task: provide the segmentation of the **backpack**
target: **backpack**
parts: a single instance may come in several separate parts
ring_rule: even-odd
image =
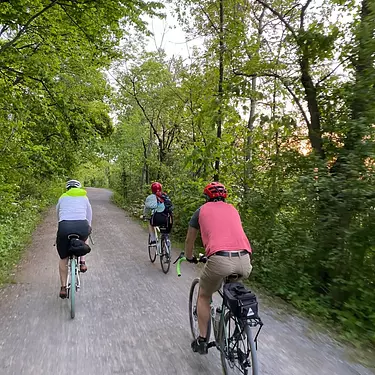
[[[174,208],[171,200],[167,194],[166,193],[162,193],[161,195],[161,199],[162,197],[165,208],[164,213],[167,214],[172,214]]]

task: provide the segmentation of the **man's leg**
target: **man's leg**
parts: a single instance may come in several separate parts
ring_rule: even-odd
[[[198,324],[200,332],[199,337],[192,342],[191,346],[194,352],[197,352],[201,354],[206,354],[208,350],[207,346],[208,342],[207,333],[207,328],[210,317],[210,303],[212,295],[215,292],[219,289],[224,276],[227,274],[224,268],[224,272],[223,274],[222,259],[216,256],[211,256],[208,260],[203,269],[200,279],[200,285],[197,303]]]
[[[65,259],[60,259],[59,264],[59,270],[61,286],[60,293],[60,297],[62,298],[66,298],[67,295],[66,286],[67,275],[68,271],[67,266],[68,262],[68,258],[63,258]]]
[[[212,296],[213,295],[207,295],[201,287],[200,286],[199,291],[197,303],[198,323],[201,338],[206,338],[207,334],[207,329],[210,317],[210,303]]]

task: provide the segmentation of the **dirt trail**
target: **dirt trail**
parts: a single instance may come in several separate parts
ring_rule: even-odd
[[[55,212],[52,208],[34,234],[32,243],[17,273],[16,283],[0,289],[0,375],[71,375],[150,374],[154,375],[221,374],[219,355],[213,348],[207,356],[200,356],[191,352],[187,302],[189,286],[197,271],[193,265],[183,264],[183,277],[177,278],[173,268],[164,276],[158,262],[150,264],[146,249],[147,236],[145,230],[122,210],[110,202],[110,192],[104,189],[88,189],[94,212],[93,226],[95,246],[87,258],[89,271],[82,276],[83,286],[77,297],[77,314],[74,320],[70,320],[68,302],[58,298],[58,256],[53,245],[56,227]],[[306,334],[308,323],[296,317],[286,317],[281,321],[277,310],[262,304],[261,309],[265,325],[260,340],[259,355],[261,375],[374,375],[373,371],[348,361],[346,352],[324,334]]]

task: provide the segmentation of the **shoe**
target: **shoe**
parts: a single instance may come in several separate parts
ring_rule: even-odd
[[[67,298],[67,291],[66,286],[62,286],[60,290],[59,297],[63,299]]]
[[[207,354],[208,352],[208,345],[206,339],[205,339],[201,337],[196,338],[191,344],[191,349],[192,347],[193,352],[196,352],[202,355]]]
[[[87,267],[85,263],[86,262],[81,261],[80,264],[80,271],[81,273],[85,273],[87,271]]]

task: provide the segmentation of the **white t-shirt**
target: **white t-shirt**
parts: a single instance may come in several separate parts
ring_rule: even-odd
[[[91,205],[87,196],[86,195],[86,191],[82,189],[74,188],[68,191],[61,196],[58,201],[56,208],[58,222],[65,220],[87,220],[90,226],[92,221],[92,210]]]

